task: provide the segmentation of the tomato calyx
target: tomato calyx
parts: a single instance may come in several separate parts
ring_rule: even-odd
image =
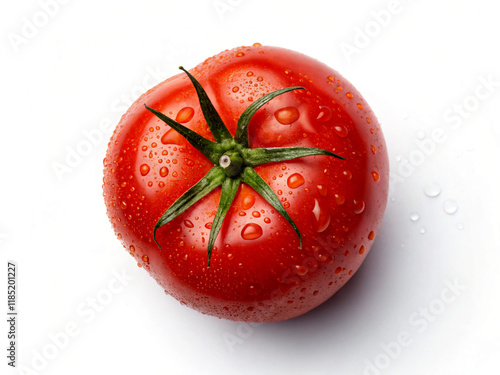
[[[219,204],[211,227],[207,250],[209,267],[212,251],[219,231],[242,182],[246,183],[258,193],[286,219],[295,231],[299,240],[299,248],[302,248],[302,237],[298,228],[285,209],[276,194],[254,169],[254,167],[265,163],[285,161],[307,156],[318,155],[326,155],[345,160],[344,158],[329,151],[320,148],[306,147],[262,148],[249,148],[248,126],[254,114],[265,104],[277,96],[295,90],[307,90],[303,87],[295,86],[281,89],[263,96],[246,108],[238,120],[235,136],[230,133],[200,83],[183,67],[179,67],[190,79],[196,91],[202,112],[210,131],[214,137],[215,142],[209,140],[158,111],[145,105],[146,109],[179,133],[195,148],[210,160],[214,165],[205,176],[177,199],[164,213],[154,227],[153,237],[157,245],[161,248],[156,237],[157,230],[161,227],[177,217],[213,190],[221,186],[221,192]]]

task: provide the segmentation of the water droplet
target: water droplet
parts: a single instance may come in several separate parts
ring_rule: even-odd
[[[185,107],[181,109],[180,109],[176,117],[176,121],[180,123],[185,123],[189,121],[193,118],[194,114],[194,109],[191,107]]]
[[[335,201],[337,205],[343,205],[345,202],[345,198],[344,196],[339,194],[335,194],[334,197],[335,197]]]
[[[253,211],[252,214],[253,217],[258,218],[262,215],[257,211]]]
[[[361,200],[359,201],[354,200],[354,210],[353,210],[355,214],[360,214],[364,211],[365,207],[365,202]]]
[[[235,55],[238,57],[243,57],[245,54],[243,52],[239,52]]]
[[[441,192],[441,188],[439,184],[435,182],[434,182],[427,184],[424,188],[424,193],[429,197],[434,198],[440,195]]]
[[[253,76],[255,74],[251,71],[249,71],[249,73],[248,71],[246,75],[249,77]]]
[[[419,231],[419,233],[423,235],[424,233],[425,235],[426,229],[425,227],[421,227]]]
[[[253,223],[249,223],[244,226],[241,232],[241,235],[243,239],[248,240],[253,240],[261,237],[263,233],[263,231],[260,225]]]
[[[295,273],[300,276],[303,276],[307,274],[308,270],[308,268],[302,265],[296,265],[294,268]]]
[[[330,223],[331,217],[328,207],[324,207],[316,198],[314,207],[312,211],[314,219],[314,226],[316,231],[318,232],[322,232],[327,229]]]
[[[327,77],[329,81],[334,82],[334,77],[333,76],[329,76]]]
[[[230,253],[228,253],[227,256],[228,260],[230,260],[234,259],[234,254]]]
[[[168,174],[168,168],[164,166],[164,168],[163,166],[160,170],[160,176],[162,177],[166,177]]]
[[[297,108],[293,107],[286,107],[278,110],[274,113],[276,120],[280,123],[284,125],[288,125],[298,120],[300,116],[300,114]]]
[[[135,252],[135,248],[132,244],[129,248],[130,250],[130,252],[134,253]]]
[[[332,116],[332,113],[330,108],[325,106],[319,106],[320,110],[318,114],[316,119],[321,122],[325,122],[330,120]]]
[[[263,45],[260,43],[254,43],[253,46],[255,47],[259,47]]]
[[[323,185],[317,185],[317,190],[318,192],[321,196],[326,197],[328,193],[327,187],[326,189]]]
[[[189,228],[193,228],[194,226],[194,224],[189,220],[185,220],[184,223],[185,226]]]
[[[412,212],[410,215],[410,220],[414,222],[418,221],[420,218],[419,214],[415,212]]]
[[[126,209],[127,207],[127,203],[124,201],[123,200],[120,204],[120,206],[122,209]]]
[[[264,217],[264,222],[267,224],[271,223],[271,219],[267,217],[265,219]]]
[[[140,172],[142,176],[144,176],[148,174],[150,170],[150,167],[146,164],[142,164],[140,167]]]
[[[232,93],[233,92],[235,93],[239,91],[239,87],[238,86],[234,86],[232,89]]]
[[[204,225],[206,227],[204,228],[211,229],[212,227],[212,222],[209,222]]]
[[[350,171],[346,170],[347,171],[343,171],[343,173],[344,177],[348,180],[351,180],[352,178],[352,173]]]
[[[148,263],[149,261],[149,259],[147,255],[143,255],[142,258],[143,262]]]
[[[342,268],[341,267],[337,267],[334,272],[336,273],[334,274],[338,274],[342,272]]]
[[[374,181],[378,181],[380,179],[380,175],[375,171],[372,172],[372,176],[374,180]]]
[[[244,210],[249,209],[254,205],[255,201],[255,196],[252,194],[247,194],[243,196],[242,201],[242,207]]]
[[[464,225],[463,222],[458,222],[456,225],[456,227],[458,230],[462,230],[464,229]]]
[[[183,144],[183,137],[176,131],[174,129],[170,129],[162,136],[161,140],[162,144],[175,144],[179,145]]]
[[[287,185],[291,188],[294,189],[304,184],[306,182],[305,181],[302,175],[298,173],[295,173],[288,177],[287,181]]]
[[[375,238],[375,234],[374,231],[371,231],[368,236],[369,241],[370,240],[373,240]]]
[[[424,139],[426,135],[424,131],[423,130],[419,130],[418,132],[417,130],[416,136],[419,140],[423,140]]]
[[[344,126],[338,125],[334,127],[334,130],[337,135],[342,138],[346,137],[348,134],[348,129]]]
[[[362,104],[361,103],[357,103],[357,107],[361,110],[365,109],[364,108]]]
[[[376,150],[376,146],[372,145],[371,146],[371,150],[373,154],[376,154],[377,148]]]
[[[346,95],[349,99],[352,99],[354,96],[351,92],[347,92]]]
[[[364,253],[365,249],[364,245],[361,245],[361,246],[358,252],[359,252],[360,255]]]
[[[444,212],[450,215],[452,215],[456,213],[458,209],[458,204],[456,201],[449,199],[448,199],[443,202],[443,208]]]

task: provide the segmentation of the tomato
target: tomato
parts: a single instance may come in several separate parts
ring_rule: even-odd
[[[126,249],[167,293],[186,305],[203,313],[231,320],[262,322],[285,320],[305,313],[327,300],[345,284],[359,268],[371,248],[386,207],[389,176],[388,159],[383,134],[374,114],[359,92],[337,72],[317,60],[291,50],[255,44],[226,51],[208,59],[193,69],[169,78],[140,97],[122,117],[111,139],[104,162],[104,196],[109,218],[116,233]],[[282,156],[291,151],[300,153],[293,157]]]

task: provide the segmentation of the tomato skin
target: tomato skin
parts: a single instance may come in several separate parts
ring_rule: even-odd
[[[213,164],[178,135],[144,108],[144,104],[156,109],[209,139],[213,139],[201,112],[195,90],[186,75],[179,74],[154,87],[138,99],[122,118],[110,141],[104,164],[104,194],[108,215],[117,235],[130,253],[171,296],[200,312],[231,320],[265,322],[289,319],[309,311],[329,298],[343,286],[358,269],[368,253],[383,216],[387,200],[389,176],[388,157],[381,129],[373,112],[357,90],[333,69],[305,55],[285,49],[256,45],[223,52],[207,60],[190,71],[205,89],[230,132],[234,134],[239,116],[257,98],[284,87],[303,86],[306,90],[298,90],[278,96],[256,112],[249,125],[249,142],[251,148],[303,146],[323,148],[347,158],[342,160],[322,155],[262,165],[254,168],[277,194],[302,234],[304,246],[299,250],[299,239],[290,224],[250,187],[242,183],[216,241],[210,267],[207,268],[207,245],[210,228],[220,198],[220,189],[215,190],[157,232],[160,249],[153,240],[153,230],[158,219],[176,199],[204,176]]]

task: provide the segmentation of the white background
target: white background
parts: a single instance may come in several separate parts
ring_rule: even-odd
[[[17,364],[30,374],[323,374],[497,374],[500,348],[500,272],[499,200],[500,88],[499,10],[493,1],[414,0],[388,1],[209,0],[197,1],[44,1],[2,2],[0,14],[1,53],[0,220],[0,294],[2,321],[0,332],[0,373],[18,374],[7,366],[7,260],[16,261],[18,286]],[[375,244],[360,271],[336,296],[310,313],[290,321],[254,326],[204,316],[183,306],[165,294],[119,245],[106,218],[101,189],[102,161],[111,132],[129,100],[177,71],[179,64],[191,68],[219,51],[256,42],[297,50],[323,61],[346,77],[359,89],[380,119],[388,146],[393,180],[386,215]],[[61,176],[53,167],[65,164],[68,168]],[[94,134],[94,144],[86,148],[88,133]],[[84,155],[69,157],[76,150],[85,150]]]

